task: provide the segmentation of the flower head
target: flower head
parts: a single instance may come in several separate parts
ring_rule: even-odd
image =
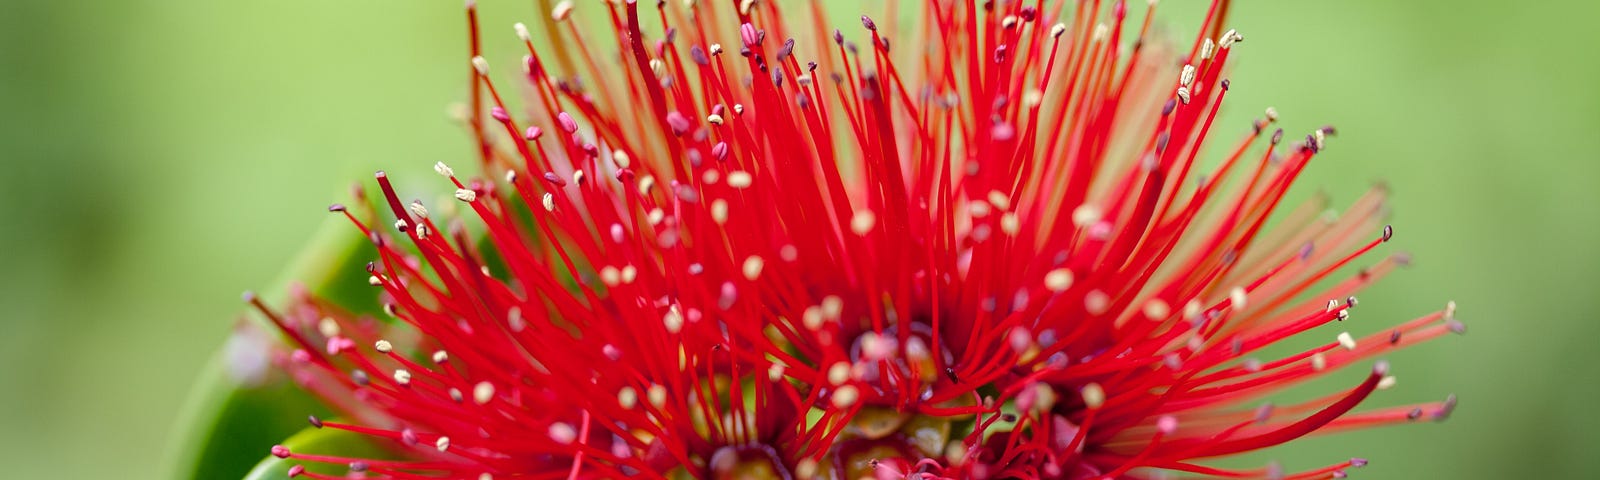
[[[1300,473],[1212,468],[1201,461],[1281,444],[1309,434],[1447,416],[1454,401],[1352,413],[1374,391],[1395,384],[1386,363],[1366,360],[1461,328],[1449,307],[1362,339],[1338,331],[1357,305],[1355,292],[1406,262],[1402,255],[1369,259],[1393,234],[1382,222],[1385,192],[1376,188],[1336,217],[1319,197],[1280,213],[1280,199],[1334,131],[1323,127],[1287,144],[1271,109],[1225,148],[1211,169],[1201,159],[1219,141],[1212,124],[1228,92],[1227,62],[1243,36],[1222,27],[1227,2],[1214,2],[1197,41],[1185,52],[1151,39],[1148,20],[1132,32],[1120,0],[1106,16],[1088,2],[928,2],[910,25],[861,17],[861,28],[828,31],[820,1],[789,11],[776,2],[662,2],[648,6],[629,1],[579,6],[561,1],[537,33],[516,25],[527,51],[519,75],[500,75],[477,49],[477,10],[470,2],[472,103],[464,120],[477,141],[481,178],[434,166],[455,191],[445,205],[403,201],[385,173],[377,174],[377,205],[334,206],[377,246],[368,270],[389,318],[360,317],[307,293],[281,312],[251,299],[293,342],[281,364],[345,417],[310,422],[393,441],[401,460],[346,458],[274,447],[273,454],[385,477],[513,478],[1125,478],[1170,471],[1223,476],[1337,477],[1359,458]],[[1371,369],[1354,387],[1306,403],[1273,407],[1264,397],[1353,364]],[[1286,357],[1265,348],[1304,336],[1322,341]],[[610,21],[616,50],[588,25],[581,16]],[[508,104],[508,91],[524,91],[525,105]],[[544,34],[551,48],[535,48],[533,33]],[[1349,277],[1343,266],[1369,263]]]

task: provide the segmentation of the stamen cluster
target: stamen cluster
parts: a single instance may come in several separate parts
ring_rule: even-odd
[[[373,204],[334,205],[376,246],[369,282],[380,294],[386,318],[357,315],[307,293],[281,311],[250,299],[291,341],[279,362],[344,417],[310,423],[365,434],[396,448],[400,460],[349,458],[274,447],[273,454],[303,461],[291,474],[334,479],[346,469],[376,478],[1143,478],[1165,471],[1233,477],[1328,478],[1365,463],[1357,458],[1301,472],[1209,467],[1200,461],[1282,444],[1309,434],[1447,416],[1455,401],[1351,413],[1358,404],[1395,381],[1381,360],[1350,389],[1294,406],[1260,403],[1275,392],[1461,328],[1450,306],[1361,339],[1338,331],[1357,305],[1355,293],[1407,261],[1402,254],[1378,258],[1346,278],[1342,272],[1392,239],[1381,186],[1333,216],[1321,196],[1280,212],[1280,200],[1334,131],[1323,127],[1287,144],[1271,109],[1227,147],[1210,130],[1228,92],[1227,63],[1243,36],[1222,28],[1228,2],[1215,1],[1191,49],[1177,52],[1150,37],[1150,15],[1125,42],[1126,5],[1084,1],[927,1],[912,25],[862,19],[859,45],[827,25],[821,2],[693,1],[642,5],[629,1],[554,5],[538,32],[516,25],[527,51],[520,73],[500,76],[478,50],[478,8],[469,2],[471,100],[464,121],[477,142],[478,176],[461,176],[441,162],[434,169],[456,190],[442,206],[404,200],[381,171]],[[1305,335],[1327,340],[1287,357],[1257,359],[1265,348]],[[577,18],[608,21],[617,44],[595,44],[609,33]],[[525,105],[507,104],[505,89],[523,92]],[[1208,171],[1201,153],[1223,152]]]

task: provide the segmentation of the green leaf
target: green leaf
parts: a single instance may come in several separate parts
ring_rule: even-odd
[[[320,455],[330,455],[363,458],[389,458],[387,451],[368,436],[332,428],[307,428],[280,443],[292,452],[314,452]],[[348,466],[324,464],[311,462],[300,462],[293,459],[283,459],[268,454],[241,478],[245,480],[286,479],[290,468],[296,464],[304,465],[308,471],[333,475],[341,475],[348,471]]]
[[[282,374],[268,375],[265,381],[245,382],[231,373],[229,346],[216,353],[205,368],[180,413],[180,418],[166,458],[167,479],[238,478],[246,473],[278,441],[306,426],[306,415],[326,415],[326,409]],[[365,262],[372,254],[372,245],[340,216],[325,223],[297,260],[285,272],[285,281],[262,297],[271,303],[283,299],[289,282],[301,282],[311,291],[356,313],[373,313],[381,311],[376,296],[366,283]],[[252,325],[276,334],[276,329],[258,315],[250,314]]]
[[[227,370],[226,359],[220,352],[206,368],[199,386],[189,400],[184,411],[188,417],[181,426],[169,457],[170,478],[185,479],[214,478],[236,478],[242,475],[266,453],[273,444],[305,426],[306,414],[322,413],[325,409],[289,381],[281,379],[257,386],[242,386]]]

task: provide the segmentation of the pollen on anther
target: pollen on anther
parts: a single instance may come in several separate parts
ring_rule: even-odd
[[[758,256],[751,256],[746,258],[742,266],[742,272],[744,277],[748,280],[755,281],[760,275],[764,266],[764,260]]]
[[[443,162],[437,162],[433,167],[436,173],[442,176],[447,177],[453,177],[454,175],[453,170],[447,165]]]
[[[843,409],[851,407],[859,400],[860,394],[859,390],[854,385],[844,385],[835,390],[831,398],[831,402],[834,407]]]
[[[556,422],[551,424],[548,430],[549,437],[551,440],[563,445],[572,444],[576,439],[577,433],[572,425],[562,422]]]
[[[486,381],[475,384],[473,391],[473,397],[476,404],[481,405],[487,404],[493,398],[495,393],[495,389],[493,385]]]
[[[668,308],[667,313],[663,315],[663,324],[669,333],[679,333],[682,329],[685,319],[679,306],[675,304]]]
[[[752,175],[744,171],[733,171],[728,174],[726,181],[729,186],[736,189],[741,189],[748,188],[753,183],[753,179]]]
[[[827,370],[827,379],[830,384],[837,385],[843,384],[849,380],[850,368],[850,363],[841,361],[834,364]]]
[[[850,222],[850,228],[855,234],[863,236],[871,232],[875,225],[876,221],[876,216],[871,210],[859,210],[854,213]]]
[[[398,369],[393,372],[393,377],[396,383],[400,385],[408,385],[412,377],[411,373],[409,371],[402,369]]]
[[[390,353],[393,349],[392,345],[389,341],[385,340],[377,340],[375,344],[375,348],[378,352],[383,353]]]
[[[1144,305],[1143,312],[1146,317],[1151,320],[1164,320],[1170,315],[1171,311],[1170,305],[1166,302],[1160,299],[1152,299]]]
[[[572,0],[562,0],[553,7],[551,14],[552,19],[558,22],[566,20],[570,15],[574,7]]]
[[[441,452],[447,451],[449,447],[451,442],[448,436],[441,436],[436,440],[435,445],[436,449]]]
[[[475,191],[468,189],[457,189],[454,197],[463,202],[470,203],[476,201],[477,195]]]
[[[1241,287],[1235,287],[1230,290],[1230,299],[1231,305],[1235,311],[1239,311],[1245,309],[1247,305],[1247,292]]]
[[[474,56],[471,60],[472,65],[479,75],[487,75],[489,70],[489,62],[481,56]]]
[[[1336,338],[1338,343],[1344,348],[1348,350],[1355,350],[1357,346],[1357,343],[1349,332],[1341,332]]]
[[[617,398],[619,406],[626,410],[632,410],[637,406],[638,400],[638,392],[632,387],[625,386],[618,390]]]
[[[1085,406],[1090,409],[1097,409],[1104,405],[1106,398],[1105,390],[1097,383],[1089,383],[1080,388],[1080,395],[1082,396]]]
[[[650,404],[656,408],[664,408],[667,398],[667,392],[664,386],[658,384],[654,384],[647,388],[647,399]]]
[[[1072,284],[1074,280],[1072,270],[1065,268],[1057,268],[1047,273],[1044,278],[1045,287],[1053,292],[1058,293],[1066,291]]]
[[[1384,390],[1389,389],[1395,386],[1397,382],[1397,378],[1391,375],[1382,377],[1377,385],[1377,389]]]

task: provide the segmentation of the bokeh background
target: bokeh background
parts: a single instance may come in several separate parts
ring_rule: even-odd
[[[238,292],[277,285],[285,265],[326,220],[323,208],[377,168],[425,180],[434,161],[469,158],[463,134],[446,120],[446,105],[462,98],[465,61],[458,1],[434,0],[287,0],[270,2],[6,0],[0,7],[0,358],[0,468],[8,478],[162,478],[160,465],[189,386],[241,313]],[[1258,456],[1303,469],[1355,454],[1373,460],[1356,478],[1581,478],[1600,473],[1600,418],[1591,404],[1600,396],[1600,307],[1600,106],[1599,3],[1571,0],[1522,4],[1482,0],[1240,1],[1232,23],[1245,34],[1223,124],[1241,126],[1268,105],[1279,108],[1291,133],[1331,122],[1340,134],[1311,168],[1296,195],[1322,188],[1344,203],[1379,179],[1395,191],[1397,246],[1416,253],[1417,262],[1364,295],[1358,318],[1373,330],[1458,300],[1471,332],[1393,356],[1401,383],[1376,401],[1389,404],[1461,395],[1461,407],[1451,421],[1319,438]],[[482,2],[487,30],[503,46],[511,39],[510,22],[535,18],[531,0]],[[1161,16],[1187,38],[1203,1],[1167,0]],[[516,58],[503,47],[498,64]]]

